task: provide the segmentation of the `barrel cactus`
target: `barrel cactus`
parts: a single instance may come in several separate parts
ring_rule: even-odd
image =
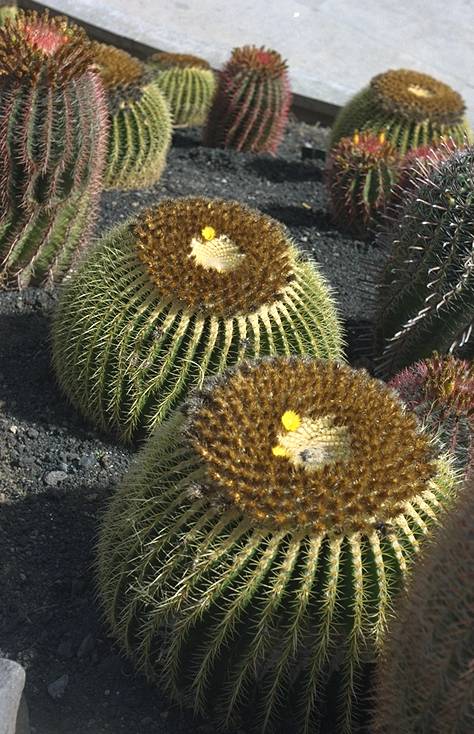
[[[278,52],[262,47],[244,46],[233,49],[231,58],[220,73],[217,90],[204,133],[204,143],[214,147],[232,148],[241,151],[274,153],[282,138],[287,121],[291,100],[291,95],[286,63]]]
[[[319,732],[319,718],[329,688],[338,700],[340,720],[335,732],[349,732],[357,717],[353,691],[367,663],[377,656],[392,598],[422,541],[453,493],[453,476],[447,460],[434,458],[430,439],[385,384],[339,363],[298,357],[278,357],[242,364],[213,379],[155,431],[112,504],[103,523],[99,545],[99,587],[107,619],[116,639],[150,679],[159,681],[173,697],[214,718],[217,726],[238,725],[238,716],[248,714],[257,732]]]
[[[355,95],[339,112],[331,132],[330,147],[334,146],[342,137],[350,136],[356,131],[368,129],[377,134],[383,131],[391,143],[403,154],[409,149],[428,144],[443,137],[450,137],[460,145],[471,131],[464,117],[465,105],[461,96],[447,85],[431,76],[412,70],[400,69],[387,71],[374,77],[368,86]]]
[[[116,433],[128,441],[140,426],[148,430],[160,422],[191,386],[200,385],[205,375],[214,374],[246,356],[301,353],[336,359],[342,358],[341,329],[330,290],[315,267],[302,259],[280,223],[239,203],[199,198],[167,199],[109,233],[82,264],[73,281],[64,288],[55,319],[53,339],[55,366],[60,385],[80,411],[98,426]]]
[[[335,223],[341,230],[346,231],[359,238],[366,239],[373,235],[374,226],[384,211],[397,175],[398,156],[392,145],[386,141],[383,132],[376,136],[369,132],[354,134],[352,138],[342,138],[331,151],[328,160],[326,172],[326,184],[332,217]]]
[[[101,187],[107,134],[107,114],[105,96],[100,79],[93,69],[90,43],[82,30],[61,17],[52,18],[46,13],[20,12],[0,28],[0,148],[0,284],[37,285],[59,280],[68,270],[79,246],[86,245]]]
[[[462,490],[457,505],[426,548],[422,562],[417,565],[407,593],[400,602],[399,613],[392,623],[379,669],[374,734],[470,734],[474,728],[474,483],[471,479]]]
[[[150,56],[149,63],[154,71],[154,78],[168,102],[175,127],[185,127],[204,124],[206,120],[216,89],[216,77],[207,61],[192,55],[160,52]]]
[[[95,60],[108,95],[111,130],[109,140],[105,186],[110,189],[121,189],[140,188],[154,184],[158,181],[165,166],[167,153],[171,143],[172,123],[168,104],[146,65],[123,50],[104,44],[95,42],[92,46]]]
[[[442,353],[457,351],[460,356],[471,357],[474,353],[474,147],[468,147],[451,152],[447,157],[431,158],[423,176],[419,176],[408,191],[396,218],[387,224],[380,236],[380,245],[392,249],[392,255],[385,270],[380,292],[378,320],[378,347],[381,352],[380,370],[391,375],[421,358],[428,357],[435,351]]]

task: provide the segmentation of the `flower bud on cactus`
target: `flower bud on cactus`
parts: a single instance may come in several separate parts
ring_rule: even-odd
[[[85,245],[96,208],[102,180],[107,130],[107,117],[105,97],[99,77],[93,70],[90,43],[82,30],[62,18],[19,11],[17,17],[0,28],[0,280],[5,285],[16,281],[20,287],[58,280],[67,272],[77,248]]]
[[[396,178],[398,156],[392,145],[386,141],[383,132],[376,136],[368,132],[355,135],[351,138],[344,138],[334,147],[329,155],[326,174],[326,186],[328,192],[332,217],[335,223],[341,230],[346,231],[359,238],[366,239],[371,236],[375,224],[385,207]]]
[[[233,49],[231,58],[219,75],[218,88],[209,114],[204,136],[205,144],[216,147],[231,148],[241,151],[274,153],[282,138],[287,121],[291,100],[291,95],[286,63],[276,51],[252,46],[246,46]]]
[[[443,137],[451,137],[457,144],[462,144],[470,129],[464,117],[465,105],[461,96],[447,85],[425,74],[410,70],[401,69],[384,72],[374,77],[368,86],[353,97],[340,111],[333,126],[330,141],[330,147],[334,146],[341,138],[352,135],[355,131],[368,129],[375,133],[384,132],[391,143],[403,154],[409,149],[429,144]]]
[[[341,719],[336,732],[354,731],[354,690],[367,662],[374,660],[384,632],[386,615],[420,544],[450,499],[454,481],[448,460],[436,460],[430,438],[421,431],[415,415],[408,413],[387,385],[338,363],[295,357],[267,359],[245,364],[210,382],[154,433],[111,506],[103,524],[99,545],[99,587],[109,625],[118,641],[151,680],[159,680],[174,698],[214,717],[218,726],[234,724],[238,714],[248,714],[257,732],[274,731],[296,734],[319,731],[319,717],[329,690],[338,700]]]
[[[383,353],[380,360],[380,370],[390,375],[421,358],[428,357],[435,351],[442,353],[457,351],[463,356],[471,357],[474,351],[474,147],[451,151],[448,156],[430,157],[429,164],[413,183],[398,211],[398,217],[388,221],[380,236],[380,245],[393,250],[385,272],[379,298],[378,329],[379,348]]]
[[[145,64],[124,51],[105,44],[93,43],[93,51],[95,60],[108,95],[111,126],[109,141],[106,174],[106,187],[110,189],[140,188],[151,185],[158,181],[165,166],[167,153],[171,143],[172,123],[168,104]]]
[[[80,411],[100,428],[116,432],[129,441],[139,426],[148,429],[159,423],[192,386],[201,385],[206,374],[215,374],[246,356],[307,353],[325,358],[342,359],[341,328],[329,288],[315,267],[302,259],[280,223],[239,203],[201,198],[167,199],[109,233],[82,264],[75,277],[63,290],[54,325],[54,361],[60,385]]]
[[[422,561],[417,564],[406,595],[401,599],[397,617],[392,623],[378,671],[379,681],[373,729],[374,734],[471,734],[474,730],[474,520],[474,483],[471,479],[462,490],[456,508],[451,512],[426,548]]]
[[[153,55],[149,58],[149,63],[154,72],[154,78],[168,102],[175,127],[185,127],[204,124],[206,120],[216,89],[216,78],[208,63],[204,60],[191,55],[160,52]]]

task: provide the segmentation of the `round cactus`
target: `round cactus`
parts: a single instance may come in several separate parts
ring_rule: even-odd
[[[95,60],[108,95],[111,127],[109,142],[105,184],[108,189],[140,188],[154,184],[158,181],[164,168],[172,134],[172,122],[168,104],[149,70],[143,63],[124,51],[108,45],[95,42],[92,46]]]
[[[215,147],[232,148],[241,151],[274,153],[282,139],[291,103],[291,95],[286,63],[276,51],[252,46],[244,46],[233,50],[230,59],[219,75],[218,86],[203,135],[205,144]]]
[[[398,211],[398,216],[386,224],[379,241],[382,246],[393,251],[384,274],[380,292],[378,322],[378,347],[381,352],[380,371],[391,374],[421,358],[428,357],[435,351],[442,353],[457,351],[467,358],[474,353],[474,149],[470,147],[452,151],[447,155],[431,156],[429,162],[413,182]]]
[[[168,102],[175,127],[185,127],[204,124],[206,120],[216,89],[216,78],[207,61],[191,55],[160,52],[153,55],[149,58],[149,63],[154,72],[154,78]]]
[[[400,602],[399,613],[392,623],[385,650],[380,662],[376,709],[373,734],[470,734],[474,729],[474,501],[474,484],[471,479],[463,489],[456,507],[426,548],[422,561],[417,565],[406,595]]]
[[[86,244],[96,208],[102,181],[107,131],[107,116],[105,96],[100,79],[93,70],[90,44],[83,31],[63,18],[19,11],[14,20],[8,20],[0,29],[0,182],[0,284],[37,285],[59,280],[68,270],[78,247]]]
[[[385,629],[385,617],[416,551],[453,492],[453,478],[447,459],[434,459],[430,438],[420,430],[416,417],[408,412],[385,384],[344,365],[305,358],[281,357],[244,364],[213,380],[155,431],[112,504],[103,523],[99,545],[99,587],[109,625],[120,644],[151,680],[159,680],[173,697],[214,718],[218,726],[236,724],[238,714],[249,714],[257,731],[302,732],[319,731],[319,718],[329,687],[338,700],[340,717],[337,732],[354,731],[354,688],[368,662],[374,660]]]
[[[115,432],[128,441],[140,425],[149,430],[162,419],[192,385],[200,385],[206,374],[214,374],[246,356],[301,353],[336,359],[342,358],[341,329],[328,285],[312,264],[304,262],[280,223],[239,203],[195,198],[164,201],[109,233],[81,266],[74,279],[63,291],[54,323],[54,361],[60,385],[80,411],[100,427]]]
[[[354,132],[367,129],[376,134],[384,132],[388,140],[403,154],[409,149],[428,144],[444,137],[450,137],[460,145],[471,132],[464,117],[465,105],[461,96],[447,85],[425,74],[411,70],[399,69],[385,72],[374,77],[368,86],[353,97],[339,112],[331,132],[330,147],[334,146],[342,137],[351,136]]]
[[[398,156],[392,145],[386,141],[383,132],[377,136],[369,133],[355,133],[352,138],[343,138],[330,152],[326,172],[326,185],[329,198],[331,214],[335,223],[341,230],[346,231],[359,238],[366,239],[372,235],[374,226],[385,209],[392,187],[396,180]]]

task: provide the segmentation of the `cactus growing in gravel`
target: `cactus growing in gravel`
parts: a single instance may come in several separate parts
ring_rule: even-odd
[[[419,546],[452,496],[454,479],[447,459],[434,459],[431,440],[385,384],[337,362],[290,357],[247,362],[208,382],[202,393],[196,394],[156,430],[112,503],[103,524],[99,544],[99,587],[108,622],[117,640],[151,680],[159,680],[176,699],[214,717],[218,726],[234,724],[238,713],[249,714],[257,731],[318,732],[318,721],[328,689],[337,690],[340,718],[337,732],[353,731],[354,689],[367,663],[374,661],[385,630],[385,617]]]
[[[106,187],[110,189],[121,189],[140,188],[154,184],[158,181],[164,168],[172,134],[172,122],[168,104],[148,68],[140,61],[124,51],[108,45],[95,42],[92,46],[95,60],[108,95],[111,129],[109,140],[106,174]]]
[[[427,166],[419,171],[398,211],[398,216],[387,224],[380,236],[380,244],[393,250],[385,271],[379,299],[378,335],[381,371],[392,374],[418,359],[430,356],[435,351],[442,353],[457,351],[460,356],[471,357],[474,350],[474,147],[456,150],[446,157],[441,153],[437,161],[435,150]]]
[[[356,131],[368,129],[375,134],[384,132],[391,143],[403,154],[409,149],[432,143],[444,137],[451,137],[458,144],[463,143],[470,130],[464,115],[465,105],[461,96],[447,85],[425,74],[410,70],[401,69],[389,71],[379,74],[372,79],[369,85],[353,97],[339,112],[331,132],[330,147],[334,146],[341,138],[352,135]]]
[[[150,429],[164,418],[190,387],[201,384],[205,375],[214,374],[246,356],[307,353],[325,358],[342,359],[341,329],[329,288],[314,266],[303,260],[280,223],[239,203],[199,198],[167,199],[110,232],[82,264],[73,281],[64,288],[57,311],[53,331],[53,356],[59,383],[78,409],[98,426],[118,433],[125,440],[130,440],[137,428]]]
[[[258,153],[275,152],[282,138],[287,121],[291,100],[291,95],[286,63],[276,51],[252,46],[234,48],[230,59],[219,75],[218,86],[204,132],[204,142],[208,145]]]
[[[354,236],[366,239],[372,235],[374,226],[386,206],[393,185],[396,179],[398,156],[392,145],[386,141],[383,133],[377,136],[369,133],[355,133],[352,138],[344,138],[330,151],[326,172],[326,187],[328,192],[331,212],[334,222],[341,230],[350,232]]]
[[[417,565],[407,593],[401,601],[397,618],[393,620],[379,668],[379,680],[373,730],[375,734],[471,734],[474,729],[474,483],[471,479],[463,488],[456,507],[427,546],[422,561]]]
[[[91,46],[83,31],[63,18],[50,18],[48,13],[19,12],[14,20],[8,20],[0,30],[0,210],[0,284],[18,283],[19,287],[58,280],[67,272],[77,248],[85,245],[98,200],[101,184],[107,133],[107,115],[105,97],[99,77],[92,69]]]
[[[209,64],[204,60],[191,55],[160,52],[150,56],[149,63],[151,68],[155,70],[154,78],[169,103],[174,127],[184,127],[204,124],[206,120],[216,89],[216,77]]]

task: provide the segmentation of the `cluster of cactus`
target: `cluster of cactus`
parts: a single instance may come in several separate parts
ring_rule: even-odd
[[[213,717],[218,726],[238,723],[240,715],[249,716],[256,731],[303,732],[318,731],[327,691],[337,698],[340,718],[338,732],[349,732],[356,719],[354,690],[367,665],[376,658],[394,596],[420,545],[452,498],[454,478],[448,459],[433,456],[432,440],[385,384],[344,365],[307,358],[278,358],[242,364],[213,379],[155,431],[111,504],[102,526],[99,545],[99,588],[106,616],[115,637],[150,680],[158,680],[175,699]]]
[[[379,240],[382,245],[392,249],[392,255],[385,270],[380,292],[378,320],[378,348],[381,352],[380,369],[382,373],[393,374],[418,359],[428,357],[435,351],[443,353],[456,351],[460,356],[473,357],[474,346],[474,147],[466,147],[438,157],[432,155],[423,175],[414,180],[399,207],[398,216],[388,222]]]
[[[443,138],[452,138],[457,144],[462,144],[470,133],[468,124],[464,117],[465,106],[462,97],[447,85],[431,76],[410,70],[401,69],[387,71],[374,77],[368,86],[355,95],[340,111],[331,130],[330,148],[332,148],[341,138],[353,135],[355,131],[369,130],[376,134],[384,132],[390,142],[403,154],[409,149],[429,144]]]
[[[416,568],[407,593],[400,603],[397,618],[393,620],[379,668],[377,696],[373,730],[375,734],[470,734],[474,729],[474,505],[474,484],[472,480],[465,485],[455,508],[427,547],[422,561]]]
[[[169,105],[174,127],[183,127],[203,125],[206,121],[216,88],[216,78],[207,61],[192,55],[161,52],[151,56],[148,62],[154,72],[154,78],[166,99]]]
[[[291,93],[286,63],[276,51],[252,46],[245,46],[234,49],[230,59],[219,74],[217,89],[204,132],[204,141],[206,145],[260,153],[274,153],[281,141],[287,121],[291,100]]]
[[[368,239],[374,232],[374,226],[384,212],[397,176],[398,154],[392,145],[386,141],[384,133],[377,135],[365,132],[341,139],[330,152],[326,172],[326,184],[332,218],[340,229],[362,239]]]
[[[102,180],[107,130],[107,113],[105,97],[100,79],[92,67],[93,61],[90,45],[83,31],[63,18],[18,11],[17,16],[0,27],[0,185],[0,283],[17,283],[20,287],[59,280],[67,271],[79,246],[84,246],[94,217]]]
[[[316,268],[302,258],[280,223],[239,203],[202,198],[167,199],[107,234],[81,265],[74,278],[62,291],[53,327],[53,358],[60,386],[82,414],[101,428],[113,431],[126,441],[140,428],[150,429],[163,419],[191,386],[200,385],[207,374],[214,374],[246,356],[307,353],[324,358],[342,359],[341,328],[330,290]]]
[[[142,187],[152,185],[158,181],[164,168],[172,134],[172,122],[168,104],[147,66],[123,50],[101,43],[93,42],[92,47],[95,62],[98,68],[108,96],[110,122],[111,128],[109,138],[105,183],[107,189],[125,189]]]

